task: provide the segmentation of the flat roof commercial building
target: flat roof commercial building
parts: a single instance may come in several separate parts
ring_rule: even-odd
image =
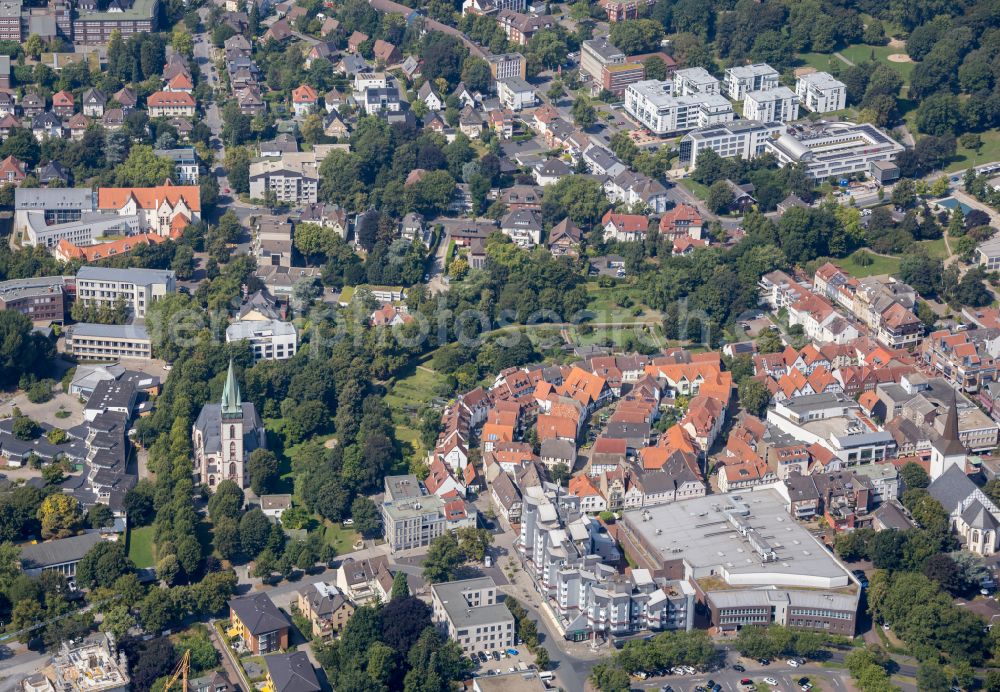
[[[793,520],[786,510],[786,500],[775,486],[761,486],[752,491],[702,497],[624,513],[619,534],[624,550],[642,567],[691,584],[699,600],[710,610],[712,624],[724,630],[735,630],[745,625],[774,623],[850,636],[854,635],[860,588],[848,571],[812,534]]]
[[[595,84],[602,80],[603,69],[607,66],[624,64],[626,56],[623,51],[616,47],[605,37],[598,37],[581,43],[580,63],[581,71],[590,75]]]
[[[874,125],[841,122],[805,128],[796,128],[766,143],[766,151],[775,155],[781,167],[790,164],[803,164],[809,176],[816,179],[870,172],[873,162],[893,160],[905,148]]]
[[[498,602],[498,589],[492,577],[481,577],[459,581],[431,585],[433,619],[447,636],[458,643],[465,654],[502,650],[514,646],[514,617],[506,606]]]
[[[24,279],[18,279],[0,282],[0,310],[15,310],[27,316],[35,325],[46,325],[53,322],[62,323],[65,317],[64,297],[65,281],[62,276],[52,276]]]
[[[297,336],[293,323],[276,320],[242,320],[233,323],[226,328],[226,342],[249,341],[256,361],[265,360],[284,360],[292,357],[296,354]]]
[[[765,152],[765,143],[769,140],[777,137],[786,132],[786,126],[779,122],[773,122],[749,120],[738,120],[730,122],[712,125],[689,132],[680,141],[680,159],[682,164],[693,167],[697,164],[697,158],[700,153],[709,149],[714,151],[723,158],[740,156],[746,159],[754,158]]]

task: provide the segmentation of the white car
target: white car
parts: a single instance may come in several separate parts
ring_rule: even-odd
[[[775,679],[771,677],[767,677],[763,679],[764,683],[770,686],[777,686],[779,682]]]
[[[799,665],[798,661],[797,661],[793,659],[790,659],[786,661],[787,665],[796,669]]]

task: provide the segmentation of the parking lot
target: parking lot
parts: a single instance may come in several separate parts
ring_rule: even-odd
[[[809,665],[793,668],[783,661],[765,666],[754,665],[752,669],[740,672],[729,668],[716,671],[712,673],[679,676],[672,675],[656,678],[650,678],[644,681],[636,679],[633,686],[653,691],[670,689],[676,692],[691,692],[709,689],[709,683],[718,686],[719,692],[745,692],[752,689],[767,690],[798,691],[802,689],[799,681],[806,677],[813,690],[845,692],[850,689],[848,685],[849,675],[847,670],[821,669],[814,665]],[[742,680],[749,680],[751,684],[743,684]]]
[[[517,652],[515,656],[504,651],[499,660],[493,656],[488,656],[485,662],[478,658],[476,666],[473,670],[474,675],[480,676],[501,674],[515,672],[521,669],[521,662],[526,670],[534,665],[534,657],[523,643],[511,650]]]

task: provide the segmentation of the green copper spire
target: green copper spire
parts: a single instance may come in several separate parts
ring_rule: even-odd
[[[222,395],[221,410],[223,418],[238,418],[242,417],[242,405],[239,385],[235,377],[234,369],[232,360],[230,360],[227,376]]]

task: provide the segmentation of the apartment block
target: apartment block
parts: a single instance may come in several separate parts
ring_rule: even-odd
[[[80,323],[72,326],[67,332],[65,343],[68,354],[82,360],[117,361],[123,359],[148,359],[152,357],[151,339],[145,327],[137,325],[109,325],[86,323]]]
[[[683,96],[702,94],[720,95],[720,81],[701,67],[694,67],[675,71],[673,78],[673,93]]]
[[[509,609],[498,601],[499,590],[492,577],[481,577],[459,581],[431,585],[433,619],[449,639],[456,641],[466,655],[481,652],[501,651],[514,646],[515,620]]]
[[[287,360],[296,354],[297,340],[296,329],[292,323],[278,320],[240,320],[229,325],[226,330],[226,339],[227,343],[242,341],[248,341],[253,352],[255,361],[266,360]]]
[[[796,92],[801,98],[803,107],[812,112],[823,113],[840,110],[846,107],[846,86],[826,72],[816,72],[799,77],[796,84]]]
[[[476,510],[459,498],[447,501],[428,493],[415,476],[391,476],[385,478],[386,498],[381,506],[386,540],[393,552],[426,546],[447,531],[467,526],[476,526],[477,518]]]
[[[264,199],[266,192],[271,191],[279,202],[294,204],[314,204],[318,201],[319,163],[315,152],[296,152],[283,154],[280,159],[267,159],[252,162],[250,166],[250,197],[256,199]]]
[[[670,82],[662,82],[654,80],[645,80],[628,86],[625,91],[625,110],[640,123],[656,135],[664,135],[734,120],[735,116],[730,101],[716,93],[693,93],[693,95],[672,95],[672,91],[676,89],[676,84],[672,87]]]
[[[524,56],[519,53],[509,53],[498,55],[490,55],[486,58],[490,68],[491,74],[494,80],[506,79],[513,77],[526,78],[526,62]]]
[[[171,270],[135,269],[120,269],[91,266],[84,266],[78,271],[76,279],[77,300],[113,306],[118,300],[123,299],[130,308],[136,318],[143,320],[146,316],[148,307],[157,300],[176,290],[175,273]]]
[[[135,34],[151,33],[157,31],[158,0],[116,0],[113,8],[109,8],[105,11],[97,11],[95,2],[91,4],[92,9],[84,9],[78,4],[76,8],[76,16],[73,21],[73,36],[76,43],[83,44],[106,44],[110,39],[113,32],[118,31],[124,39]]]
[[[159,157],[171,159],[174,163],[175,167],[175,182],[185,185],[198,185],[200,176],[199,165],[195,155],[194,149],[190,147],[185,148],[165,149],[160,149],[154,150],[154,154]]]
[[[787,87],[782,86],[766,90],[757,90],[745,92],[743,103],[743,117],[749,120],[761,121],[786,122],[797,120],[799,116],[799,96]]]
[[[765,91],[777,88],[779,81],[779,72],[765,63],[758,63],[725,69],[723,86],[726,96],[736,101],[742,101],[748,92],[759,91]]]

